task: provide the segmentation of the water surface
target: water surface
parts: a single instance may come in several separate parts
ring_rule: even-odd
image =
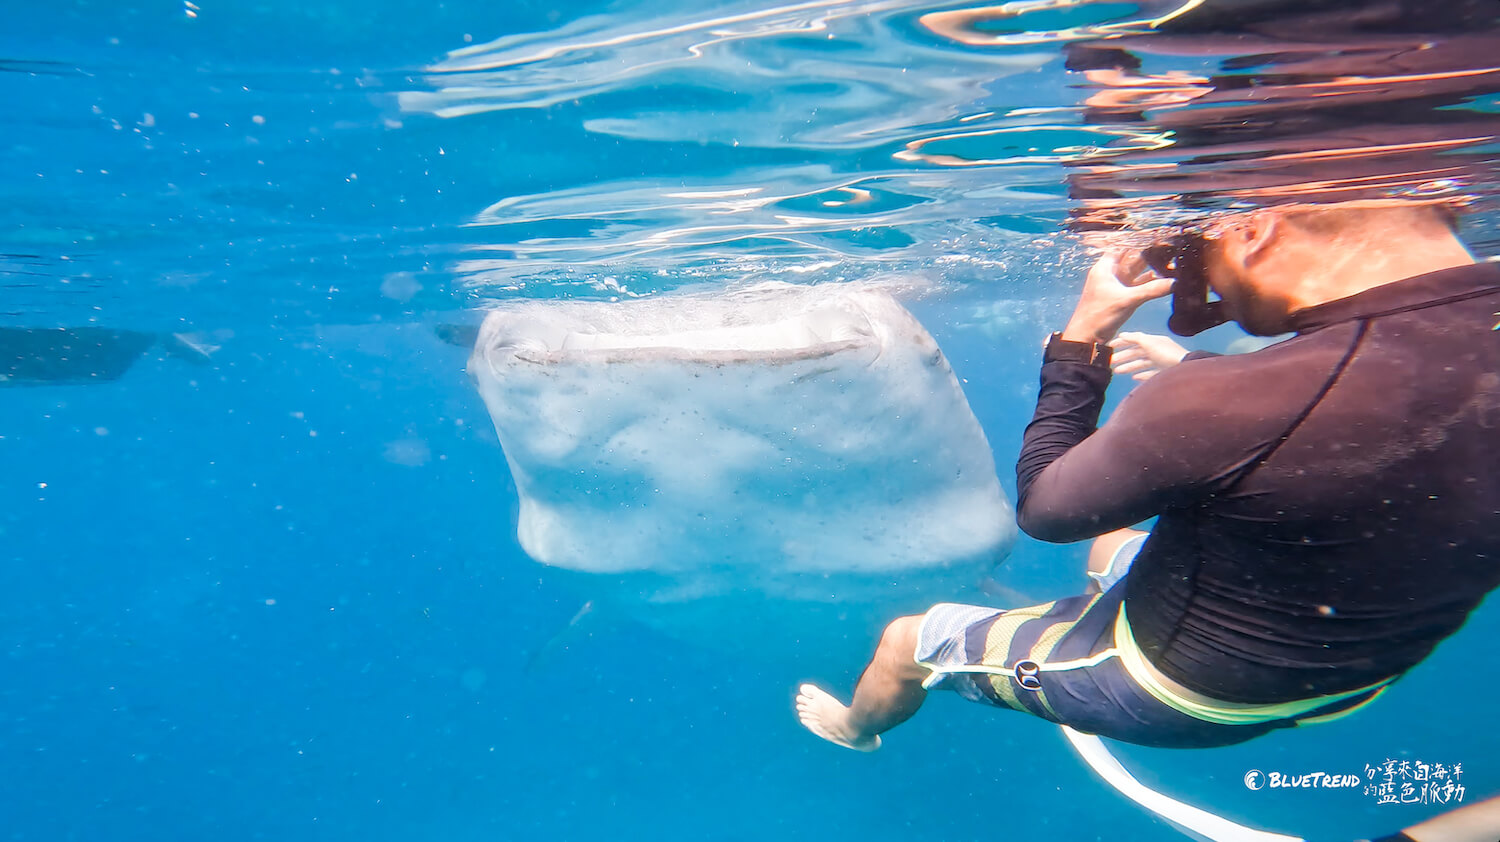
[[[749,660],[611,619],[566,630],[589,595],[519,551],[507,467],[457,349],[434,332],[508,298],[616,300],[774,279],[799,283],[890,280],[924,291],[909,301],[960,375],[1006,484],[1031,405],[1041,338],[1065,318],[1091,243],[1261,205],[1337,198],[1439,200],[1465,210],[1463,233],[1480,256],[1493,255],[1498,72],[1492,3],[1077,3],[759,2],[240,4],[56,2],[15,11],[0,34],[0,338],[14,364],[0,396],[0,754],[8,769],[0,807],[10,839],[337,838],[970,839],[1011,832],[1065,839],[1158,840],[1172,833],[1095,781],[1047,724],[938,698],[875,757],[852,756],[807,737],[791,716],[791,688],[810,677],[846,688],[861,665],[810,676],[802,664]],[[1486,645],[1500,622],[1491,605],[1376,706],[1348,721],[1209,752],[1125,751],[1145,780],[1243,821],[1318,838],[1378,835],[1429,813],[1348,793],[1247,792],[1246,769],[1337,770],[1396,757],[1466,765],[1471,798],[1500,789]],[[1023,541],[998,579],[1006,590],[1042,601],[1076,591],[1080,552]],[[850,624],[851,649],[873,642],[878,626]],[[1200,340],[1221,349],[1238,337],[1226,327]]]

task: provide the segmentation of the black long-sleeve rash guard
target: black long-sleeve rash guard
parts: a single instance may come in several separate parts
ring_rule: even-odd
[[[1063,361],[1043,364],[1039,400],[1018,461],[1018,519],[1024,532],[1049,542],[1077,541],[1160,516],[1123,586],[1133,631],[1147,657],[1164,673],[1190,689],[1230,702],[1276,703],[1357,688],[1407,670],[1461,625],[1486,592],[1500,584],[1500,330],[1500,264],[1479,264],[1410,278],[1294,314],[1295,337],[1255,353],[1186,361],[1142,384],[1096,429],[1110,372],[1098,366]]]

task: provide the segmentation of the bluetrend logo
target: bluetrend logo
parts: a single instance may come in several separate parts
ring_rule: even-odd
[[[1250,790],[1273,789],[1358,788],[1364,783],[1360,775],[1323,772],[1316,772],[1301,774],[1291,774],[1273,771],[1249,770],[1244,777],[1245,786]]]
[[[1379,804],[1446,804],[1463,802],[1466,790],[1462,783],[1463,764],[1428,763],[1418,760],[1388,760],[1378,764],[1365,764],[1363,774],[1345,774],[1334,772],[1291,773],[1250,769],[1243,777],[1244,786],[1250,791],[1289,789],[1356,789]]]

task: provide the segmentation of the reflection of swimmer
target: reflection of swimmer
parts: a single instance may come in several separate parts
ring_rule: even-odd
[[[1476,264],[1437,209],[1408,205],[1269,209],[1228,218],[1182,247],[1171,265],[1184,289],[1190,276],[1204,276],[1227,316],[1254,335],[1298,334],[1261,352],[1187,361],[1145,382],[1096,430],[1110,374],[1110,341],[1140,304],[1168,293],[1174,283],[1147,270],[1142,256],[1101,260],[1090,273],[1073,319],[1046,349],[1038,405],[1018,462],[1018,520],[1028,534],[1057,543],[1099,537],[1091,557],[1103,591],[1015,611],[948,604],[890,623],[847,708],[816,686],[805,685],[796,703],[804,725],[829,741],[866,751],[918,709],[929,689],[951,689],[970,699],[1032,714],[1101,736],[1161,747],[1227,746],[1282,728],[1349,713],[1373,699],[1462,624],[1471,609],[1500,582],[1500,554],[1500,452],[1492,444],[1500,416],[1500,346],[1489,326],[1500,299],[1500,264]],[[1125,528],[1156,516],[1150,535]]]
[[[1074,212],[1074,229],[1117,227],[1156,203],[1223,208],[1240,201],[1259,205],[1449,195],[1493,185],[1497,160],[1489,150],[1500,124],[1492,109],[1477,107],[1500,88],[1500,70],[1493,58],[1500,44],[1494,3],[1368,3],[1361,0],[1331,0],[1325,3],[1205,3],[1147,33],[1074,41],[1064,47],[1067,67],[1085,78],[1084,122],[1100,130],[1129,130],[1171,138],[1167,147],[1110,146],[1105,154],[1071,160],[1070,194],[1082,202]],[[1202,58],[1188,62],[1186,71],[1164,68],[1174,57],[1210,57],[1219,67],[1206,72]]]

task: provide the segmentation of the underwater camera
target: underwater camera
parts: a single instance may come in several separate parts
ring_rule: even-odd
[[[1204,254],[1207,238],[1198,233],[1185,233],[1143,250],[1142,257],[1151,269],[1159,276],[1172,278],[1172,312],[1168,321],[1168,330],[1180,336],[1189,337],[1229,321],[1220,300],[1211,300]]]

